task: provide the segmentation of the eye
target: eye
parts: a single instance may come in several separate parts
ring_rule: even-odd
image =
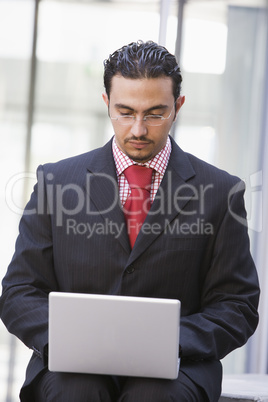
[[[119,112],[120,116],[132,116],[133,114],[129,112],[124,112],[126,113],[122,112]]]
[[[150,116],[155,116],[159,118],[159,117],[163,117],[163,116],[165,112],[165,110],[164,112],[161,108],[160,110],[155,110],[150,112],[148,115],[148,116],[152,117]]]
[[[123,108],[122,109],[118,109],[118,114],[121,116],[133,116],[134,112],[132,110]]]
[[[151,120],[158,120],[162,119],[162,116],[161,115],[157,115],[151,114],[152,115],[148,115],[147,114],[146,119]]]

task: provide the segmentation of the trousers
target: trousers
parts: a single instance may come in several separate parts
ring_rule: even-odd
[[[178,378],[174,380],[144,378],[111,376],[84,374],[58,373],[46,371],[35,385],[33,390],[35,401],[40,402],[172,402],[208,402],[204,390],[196,385],[193,381],[182,372],[180,372]]]

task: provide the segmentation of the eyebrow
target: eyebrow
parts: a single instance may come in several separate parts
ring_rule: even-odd
[[[150,111],[161,109],[168,109],[168,105],[159,104],[151,107],[143,111],[145,113],[152,112]],[[133,112],[136,110],[134,109],[129,106],[119,103],[118,103],[114,105],[114,106],[119,109],[122,108],[122,109],[126,109]]]

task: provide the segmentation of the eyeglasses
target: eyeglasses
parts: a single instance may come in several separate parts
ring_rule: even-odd
[[[169,119],[172,113],[172,109],[168,117],[164,117],[160,115],[147,115],[140,119],[133,115],[121,115],[114,117],[110,116],[111,120],[116,120],[120,124],[124,126],[128,126],[134,124],[135,120],[140,120],[142,121],[149,126],[161,126],[164,122],[164,121]]]

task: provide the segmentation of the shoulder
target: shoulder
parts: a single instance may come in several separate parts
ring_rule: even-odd
[[[182,177],[185,180],[190,179],[196,182],[206,184],[211,183],[215,186],[225,186],[230,187],[242,182],[240,178],[228,172],[200,159],[194,155],[189,153],[182,150],[174,140],[172,140],[172,155],[171,162],[173,166]]]
[[[105,145],[103,146],[82,154],[74,156],[55,162],[51,163],[47,163],[41,166],[39,166],[38,170],[42,170],[47,174],[52,173],[53,175],[68,176],[78,175],[81,171],[90,170],[91,167],[98,169],[99,164],[104,162],[112,157],[111,146],[111,140]]]
[[[225,183],[230,185],[234,185],[242,181],[238,176],[230,174],[230,173],[211,164],[202,160],[191,154],[185,153],[196,173],[197,179],[205,181],[210,181],[214,183],[223,184]]]

